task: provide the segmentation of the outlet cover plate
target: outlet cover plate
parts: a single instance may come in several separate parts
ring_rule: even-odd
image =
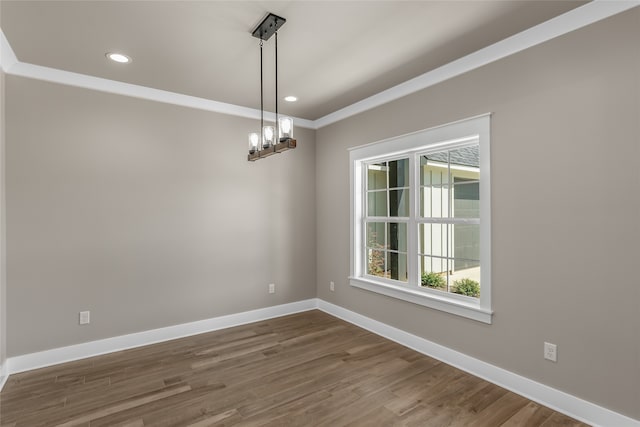
[[[556,345],[551,343],[545,342],[544,345],[544,358],[551,361],[556,362],[557,362],[557,347]]]
[[[90,311],[82,311],[80,312],[79,313],[79,324],[81,325],[85,325],[90,323]]]

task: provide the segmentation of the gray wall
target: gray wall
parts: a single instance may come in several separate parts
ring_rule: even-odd
[[[0,378],[4,371],[6,356],[6,220],[5,187],[5,73],[0,69]]]
[[[260,127],[256,121],[11,76],[6,76],[7,207],[8,357],[315,297],[315,192],[314,131],[296,129],[299,148],[255,163],[247,162],[247,132]],[[91,310],[91,325],[78,326],[78,311]],[[268,295],[268,283],[276,283],[276,294]]]
[[[640,420],[640,275],[639,271],[640,213],[640,84],[640,10],[636,9],[595,24],[412,95],[319,130],[316,137],[317,251],[318,297]],[[490,326],[348,286],[349,260],[349,181],[347,148],[481,114],[492,111],[492,234],[494,322]],[[543,341],[558,344],[558,363],[543,360]],[[328,290],[331,279],[337,283],[335,293]]]

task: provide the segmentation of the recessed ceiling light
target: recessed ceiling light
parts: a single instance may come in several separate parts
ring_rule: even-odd
[[[297,101],[297,97],[293,96],[287,96],[283,99],[288,102],[293,102]]]
[[[107,52],[106,57],[116,62],[121,63],[127,63],[131,62],[131,58],[123,54],[117,53],[108,53]]]

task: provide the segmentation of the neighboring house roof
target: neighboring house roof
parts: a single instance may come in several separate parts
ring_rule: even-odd
[[[448,155],[450,155],[450,163],[464,166],[479,167],[479,147],[476,145],[452,150],[447,152],[439,152],[426,155],[424,157],[428,160],[443,162],[449,162]]]

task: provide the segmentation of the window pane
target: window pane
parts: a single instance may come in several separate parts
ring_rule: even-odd
[[[377,249],[385,249],[385,223],[381,222],[371,222],[367,224],[367,247]]]
[[[382,162],[380,163],[367,165],[367,171],[368,177],[367,188],[368,190],[383,189],[387,189],[387,169],[386,162]]]
[[[453,255],[454,240],[453,238],[451,225],[445,224],[421,224],[419,227],[419,253],[421,254],[442,257],[447,257],[451,258]]]
[[[385,277],[386,268],[385,255],[385,251],[379,250],[367,249],[368,256],[367,265],[367,273],[376,276]]]
[[[448,156],[447,152],[439,152],[421,156],[420,161],[420,183],[425,186],[446,184],[449,182],[448,177],[448,164],[447,162]]]
[[[447,291],[448,271],[448,259],[444,258],[438,258],[426,256],[420,256],[420,264],[421,278],[420,285],[424,287],[446,291]]]
[[[449,186],[434,185],[421,188],[420,212],[422,217],[429,218],[447,218],[449,215]]]
[[[387,191],[376,191],[374,192],[369,192],[367,196],[368,196],[368,209],[367,216],[380,216],[387,217]]]
[[[453,199],[453,209],[452,216],[458,218],[479,218],[480,212],[479,181],[454,178]]]
[[[402,159],[388,162],[389,172],[389,188],[405,187],[409,186],[409,159]]]
[[[453,271],[449,278],[450,282],[450,292],[473,297],[480,297],[480,267],[478,266]]]
[[[390,216],[409,217],[409,190],[403,190],[390,190],[389,193]]]
[[[441,152],[421,156],[420,177],[421,186],[420,193],[420,216],[427,217],[441,218],[449,216],[449,174],[447,162],[448,156],[448,152]]]
[[[478,297],[480,290],[480,226],[476,224],[421,224],[419,228],[420,240],[420,253],[425,255],[419,255],[421,277],[421,285],[467,296]],[[446,286],[441,284],[443,279]]]
[[[461,148],[455,149],[449,151],[449,161],[451,165],[452,169],[479,169],[479,145],[474,145]]]
[[[408,281],[407,260],[407,253],[387,252],[388,264],[389,271],[388,272],[388,277],[395,280],[406,282]]]
[[[456,259],[455,265],[456,269],[475,267],[480,265],[480,224],[456,224],[451,226],[453,230],[453,243],[454,251],[453,255]]]
[[[407,223],[388,223],[388,235],[389,249],[398,251],[403,252],[407,251]]]

